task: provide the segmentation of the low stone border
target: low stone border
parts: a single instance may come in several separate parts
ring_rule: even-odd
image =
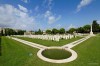
[[[77,53],[69,48],[56,47],[47,47],[49,48],[42,49],[38,51],[37,56],[41,59],[48,62],[55,63],[63,63],[70,62],[76,59],[77,57]],[[70,52],[72,54],[71,57],[65,59],[59,60],[52,59],[46,58],[46,57],[42,55],[42,52],[46,49],[65,49],[65,50]]]

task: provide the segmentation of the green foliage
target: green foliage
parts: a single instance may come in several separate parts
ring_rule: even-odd
[[[70,30],[67,32],[72,33],[75,31],[79,33],[89,33],[91,28],[91,26],[89,25],[85,25],[82,27],[80,27],[75,30],[75,28],[68,29]],[[100,27],[98,23],[97,24],[97,20],[94,20],[92,24],[93,33],[94,32],[100,32]]]
[[[59,34],[65,34],[65,30],[66,29],[62,28],[59,30]]]
[[[89,33],[90,31],[91,26],[89,25],[84,25],[83,28],[85,33]]]
[[[77,32],[80,33],[84,33],[84,28],[83,27],[79,27],[78,29],[77,27]]]
[[[60,33],[58,32],[60,31],[55,28],[52,29],[52,34],[55,34]]]
[[[1,34],[2,36],[13,35],[24,35],[25,30],[16,30],[9,28],[3,28],[5,29],[1,30]]]
[[[93,32],[99,32],[99,23],[98,25],[97,20],[94,20],[92,24]]]
[[[50,30],[46,30],[47,35],[48,34],[51,34],[53,32]]]
[[[35,34],[38,34],[36,35],[40,34],[40,35],[44,33],[40,30],[42,29],[37,30],[39,31],[35,31]]]
[[[77,30],[74,28],[70,28],[68,32],[71,33],[72,33]]]
[[[4,34],[3,35],[3,31],[2,29],[0,35],[3,36]]]
[[[15,31],[15,34],[22,35],[24,35],[24,32],[27,32],[24,30],[18,30],[17,34]]]
[[[99,33],[100,31],[100,23],[99,25]]]

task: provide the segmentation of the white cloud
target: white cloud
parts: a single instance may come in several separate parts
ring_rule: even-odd
[[[49,18],[48,16],[48,23],[51,24],[55,22],[56,18],[54,16],[50,16]]]
[[[52,8],[53,2],[53,0],[43,0],[43,2],[42,6],[43,6],[49,10],[53,9]]]
[[[93,1],[91,0],[81,0],[80,4],[77,6],[77,12],[78,12],[84,7],[88,5]]]
[[[61,18],[61,15],[57,16],[54,15],[54,13],[53,15],[51,11],[46,11],[44,15],[45,19],[46,18],[48,22],[48,24],[52,24],[57,21]]]
[[[44,18],[45,16],[44,20],[45,20],[49,23],[47,24],[52,24],[59,20],[61,17],[61,15],[55,15],[55,13],[52,13],[51,10],[54,3],[53,4],[53,0],[45,0],[43,1],[43,5],[46,9],[47,7],[47,10],[44,14]]]
[[[71,24],[70,25],[68,28],[68,29],[73,28],[75,28],[75,26]]]
[[[34,10],[37,11],[39,10],[39,6],[36,6]]]
[[[28,12],[27,8],[24,7],[20,5],[18,5],[19,9],[24,12]]]
[[[28,3],[28,0],[21,0],[25,3]]]
[[[48,5],[50,11],[52,7],[52,4],[53,0],[48,0]]]
[[[7,4],[3,5],[1,5],[0,8],[0,26],[3,27],[8,27],[20,29],[24,29],[29,30],[33,29],[35,20],[34,17],[27,15],[29,14],[18,9],[11,5]]]
[[[53,14],[49,11],[46,11],[44,15],[46,17],[48,17],[52,15]]]

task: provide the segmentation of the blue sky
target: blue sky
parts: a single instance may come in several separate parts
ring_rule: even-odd
[[[7,27],[19,29],[32,30],[38,30],[39,28],[43,30],[55,28],[65,28],[67,30],[70,28],[75,27],[76,27],[76,28],[84,25],[89,24],[94,20],[98,20],[98,23],[100,23],[100,0],[0,0],[0,27]]]

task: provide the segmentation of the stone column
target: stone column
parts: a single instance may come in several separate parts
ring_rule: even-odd
[[[92,25],[91,23],[91,27],[90,34],[92,36],[94,36],[92,29]]]

